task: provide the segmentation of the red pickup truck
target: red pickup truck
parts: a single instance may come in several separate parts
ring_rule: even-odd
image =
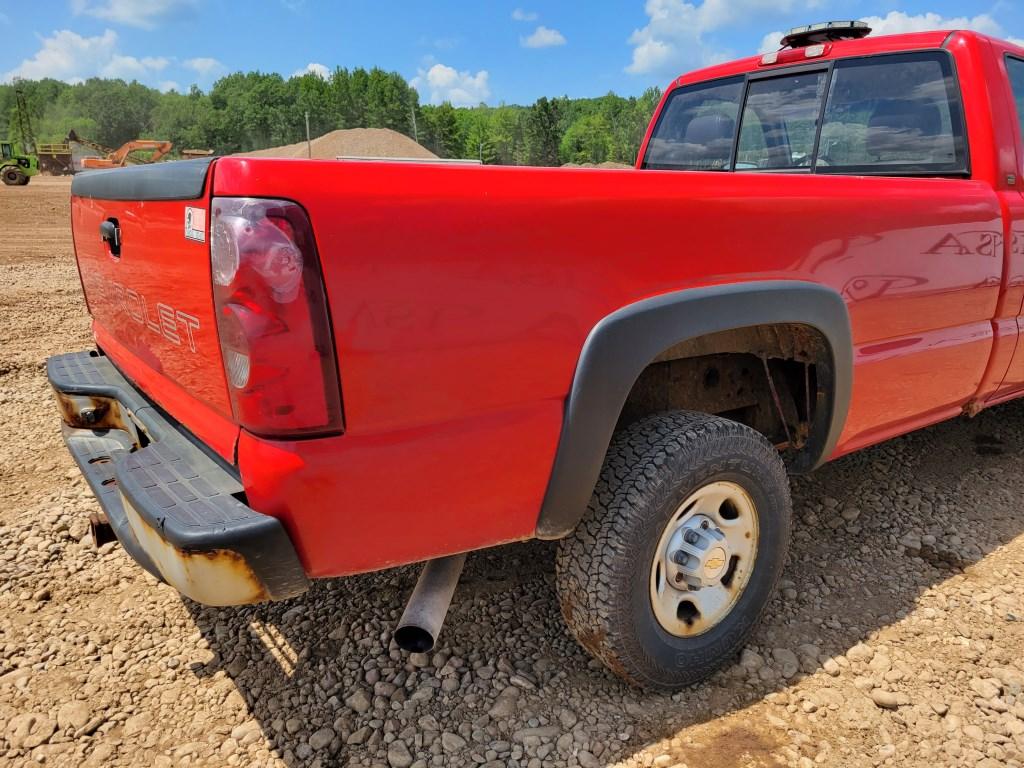
[[[196,601],[219,605],[291,598],[310,581],[428,560],[395,638],[405,648],[427,650],[437,635],[467,551],[534,538],[558,539],[557,588],[566,621],[583,646],[624,679],[666,690],[700,680],[737,652],[767,605],[786,558],[791,512],[787,475],[926,425],[1024,394],[1024,143],[1024,49],[973,32],[945,31],[870,38],[860,22],[797,29],[779,51],[690,73],[671,82],[646,134],[635,170],[599,170],[223,157],[81,174],[72,185],[73,236],[97,349],[50,358],[47,371],[62,411],[65,440],[105,511],[95,522],[97,536],[112,533],[143,567]]]

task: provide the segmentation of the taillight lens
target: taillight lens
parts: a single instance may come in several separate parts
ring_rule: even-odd
[[[340,431],[343,426],[338,375],[321,272],[309,220],[302,208],[286,200],[215,197],[212,204],[211,256],[215,305],[223,363],[235,420],[249,431],[262,436],[281,437]]]

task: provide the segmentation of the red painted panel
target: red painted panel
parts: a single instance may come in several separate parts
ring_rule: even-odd
[[[157,369],[147,364],[144,359],[136,355],[103,326],[93,322],[93,332],[97,343],[117,365],[124,375],[166,411],[179,421],[200,440],[229,462],[234,462],[236,444],[239,428],[231,419],[198,399],[189,391],[167,378]]]
[[[76,197],[72,200],[72,221],[76,253],[97,339],[116,363],[138,381],[148,381],[145,392],[196,433],[217,429],[216,450],[230,460],[234,437],[226,429],[213,427],[198,416],[213,414],[223,423],[231,417],[214,316],[208,243],[185,238],[185,206],[206,210],[207,201],[113,201]],[[120,257],[115,257],[99,234],[100,223],[115,217],[120,227],[122,240]]]
[[[250,505],[283,520],[310,576],[331,576],[371,570],[532,537],[562,420],[562,402],[549,400],[437,425],[377,434],[277,443],[242,433],[239,442],[239,464]]]
[[[601,318],[624,305],[657,294],[704,284],[761,279],[803,279],[830,285],[848,301],[862,372],[855,377],[853,422],[843,441],[874,442],[898,433],[916,413],[955,413],[975,392],[987,365],[1002,266],[998,199],[989,184],[968,180],[471,167],[228,158],[218,161],[214,194],[269,195],[298,200],[309,212],[320,250],[339,357],[347,433],[336,441],[307,441],[260,448],[243,435],[239,457],[253,503],[287,516],[294,532],[310,528],[334,539],[330,546],[316,541],[303,551],[316,574],[350,572],[530,535],[544,492],[561,423],[561,407],[586,336]],[[547,415],[490,433],[495,418],[540,408]],[[374,539],[385,529],[416,531],[415,543]],[[274,478],[288,455],[305,467],[287,482]],[[341,544],[344,530],[355,530],[359,550]],[[414,486],[428,479],[431,492],[415,503]]]

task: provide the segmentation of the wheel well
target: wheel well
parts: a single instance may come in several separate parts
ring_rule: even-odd
[[[832,352],[824,335],[812,326],[797,324],[772,324],[722,331],[681,342],[660,353],[640,374],[628,395],[616,425],[617,430],[655,412],[670,410],[693,410],[717,415],[748,425],[764,435],[781,450],[792,472],[804,471],[813,464],[827,436],[834,375]]]

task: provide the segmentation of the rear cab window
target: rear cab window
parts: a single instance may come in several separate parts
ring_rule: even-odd
[[[1009,82],[1016,111],[1019,128],[1022,140],[1024,140],[1024,60],[1011,56],[1006,56],[1006,67],[1009,78]]]
[[[742,115],[737,162],[734,167],[738,170],[772,170],[811,169],[817,124],[827,81],[827,72],[822,70],[788,76],[754,80],[749,85]]]
[[[671,94],[663,109],[645,155],[645,166],[654,169],[673,169],[725,171],[731,167],[735,130],[745,81],[742,76],[712,83],[700,84],[678,89]]]
[[[653,169],[792,172],[891,175],[969,175],[966,138],[959,91],[950,55],[944,51],[923,51],[833,60],[815,68],[805,66],[772,72],[756,72],[723,80],[680,87],[671,93],[655,127],[642,166]],[[715,123],[708,121],[712,96]],[[714,157],[713,169],[705,160]]]

